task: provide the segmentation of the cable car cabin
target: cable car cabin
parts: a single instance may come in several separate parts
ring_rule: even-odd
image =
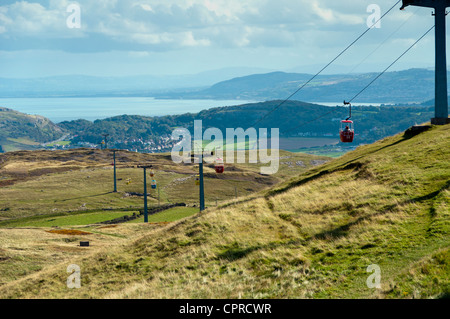
[[[218,174],[224,173],[224,162],[222,158],[217,158],[215,162],[215,169],[216,173],[220,173]]]
[[[149,173],[151,177],[154,177],[155,175],[154,171],[152,168]]]
[[[197,186],[201,185],[200,184],[200,175],[196,175],[195,184]]]
[[[341,142],[346,143],[352,143],[354,138],[354,134],[353,121],[349,120],[343,120],[342,122],[341,120],[340,137]]]
[[[155,180],[152,180],[151,184],[151,188],[154,189],[158,188],[157,187],[157,184]]]

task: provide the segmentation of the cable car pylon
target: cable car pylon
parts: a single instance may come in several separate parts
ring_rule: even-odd
[[[205,194],[204,179],[204,165],[203,161],[204,157],[203,154],[204,150],[202,144],[200,142],[200,154],[196,154],[194,155],[199,165],[199,172],[195,176],[195,185],[199,187],[199,192],[200,212],[205,211],[205,197],[204,192]],[[214,169],[217,174],[223,174],[225,169],[224,159],[220,157],[216,157],[214,164]],[[201,141],[194,141],[194,147],[199,144],[195,142],[199,142]],[[215,156],[214,152],[211,152],[211,156]]]
[[[431,119],[431,124],[438,125],[450,124],[450,119],[448,116],[448,104],[447,81],[446,43],[446,14],[447,16],[446,8],[450,6],[450,0],[403,0],[402,6],[399,10],[404,10],[406,7],[411,6],[434,8],[435,12],[434,14],[435,18],[435,117]]]

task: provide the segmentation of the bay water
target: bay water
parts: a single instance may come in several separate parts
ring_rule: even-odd
[[[257,101],[235,100],[178,100],[162,99],[162,100],[146,97],[54,97],[50,98],[0,98],[0,107],[6,107],[24,113],[32,115],[40,115],[48,118],[55,123],[72,120],[83,119],[93,121],[97,119],[102,119],[125,114],[130,115],[155,116],[174,115],[188,113],[197,113],[203,110],[215,107],[230,106],[240,105],[250,103],[254,103]]]

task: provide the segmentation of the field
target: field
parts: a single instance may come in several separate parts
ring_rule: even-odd
[[[118,193],[113,193],[113,178],[112,155],[110,151],[92,150],[75,150],[71,151],[42,151],[9,153],[0,155],[0,220],[5,219],[23,218],[29,216],[57,214],[63,212],[74,212],[109,209],[134,211],[143,206],[143,170],[137,167],[141,164],[154,164],[158,186],[157,192],[148,188],[150,205],[183,202],[190,205],[198,205],[198,189],[195,185],[195,176],[198,172],[198,164],[186,164],[174,165],[169,155],[150,155],[127,152],[119,152],[117,159],[117,181]],[[224,175],[215,174],[213,163],[204,166],[205,182],[205,198],[207,205],[215,206],[217,201],[221,202],[234,199],[237,193],[238,197],[245,196],[271,186],[289,177],[328,160],[330,158],[299,154],[280,152],[281,163],[277,174],[264,176],[260,174],[259,168],[268,164],[240,164],[228,165]],[[152,181],[149,176],[146,181]]]
[[[280,138],[280,148],[284,150],[289,150],[289,151],[307,148],[315,147],[319,147],[329,145],[335,145],[339,143],[339,137],[329,138],[323,137],[317,138],[313,138],[297,137],[295,138]]]
[[[47,147],[58,146],[56,145],[61,146],[66,146],[71,144],[71,142],[69,141],[61,141],[57,142],[48,144],[46,144]]]
[[[152,215],[148,219],[149,223],[168,223],[180,220],[184,218],[192,216],[198,213],[198,208],[189,207],[185,208],[186,207],[177,207]],[[130,223],[143,223],[143,217],[140,218],[129,222]]]
[[[355,147],[351,146],[339,146],[335,145],[337,146],[321,146],[306,148],[302,148],[295,150],[290,150],[290,151],[320,156],[324,156],[332,158],[338,158],[355,149]]]
[[[195,176],[198,172],[198,165],[174,165],[169,155],[153,155],[124,152],[117,153],[117,179],[118,193],[113,193],[113,179],[112,154],[109,150],[82,150],[21,152],[0,154],[0,270],[3,274],[0,285],[16,280],[62,261],[88,255],[99,249],[121,244],[125,240],[130,240],[156,229],[198,213],[198,188],[195,184]],[[241,197],[260,191],[278,183],[288,176],[294,175],[329,159],[328,158],[282,152],[282,158],[296,162],[301,161],[302,165],[281,164],[279,172],[273,176],[264,176],[259,174],[260,165],[246,164],[227,165],[227,172],[222,176],[216,176],[212,163],[205,165],[205,197],[207,206],[212,207],[236,200],[236,196]],[[154,165],[158,184],[157,192],[148,187],[149,210],[159,205],[183,202],[189,206],[174,208],[149,216],[149,225],[144,225],[143,216],[126,223],[108,226],[101,223],[125,216],[138,215],[143,209],[143,170],[137,166],[150,163]],[[91,247],[87,249],[76,246],[80,240],[91,240]],[[73,235],[72,231],[82,231],[90,234],[81,236]],[[61,233],[49,233],[49,231],[61,231]]]
[[[152,223],[133,222],[107,226],[94,224],[76,226],[11,228],[0,228],[0,271],[5,274],[0,285],[0,298],[291,298],[444,298],[450,296],[450,208],[450,171],[449,154],[450,126],[440,126],[417,135],[401,134],[357,149],[341,157],[318,166],[301,167],[295,164],[303,154],[281,153],[281,169],[272,179],[249,183],[246,178],[258,175],[257,167],[242,165],[229,166],[230,179],[207,177],[217,190],[216,197],[230,191],[231,195],[219,197],[217,208],[214,200],[209,200],[207,210],[200,214],[195,212],[195,197],[181,213],[178,208],[151,216]],[[51,212],[50,197],[41,203],[35,198],[19,198],[36,177],[28,177],[0,189],[0,194],[15,195],[21,206],[11,203],[0,208],[5,224],[28,220],[25,215],[38,219],[46,212],[43,222],[47,221]],[[119,205],[123,209],[142,206],[142,198],[120,198],[120,193],[90,197],[89,206]],[[162,154],[156,161],[159,173],[191,176],[195,171],[189,166],[164,165],[165,158]],[[70,290],[66,285],[68,264],[78,264],[82,270],[82,289]],[[374,289],[367,286],[368,267],[374,265],[381,269],[381,289]],[[164,192],[166,200],[187,199],[190,192],[181,190],[195,187],[183,181],[186,186],[172,191],[174,184]],[[104,176],[106,182],[111,174],[106,163],[99,165],[99,159],[108,153],[95,152],[97,167],[88,174],[98,173],[92,183]],[[76,180],[62,172],[36,178],[48,178],[49,187],[64,181],[76,184]],[[266,186],[233,199],[233,188],[255,186],[263,182]],[[39,215],[20,209],[29,202],[31,211],[34,202]],[[78,246],[78,240],[90,240],[93,247],[83,248]],[[8,168],[9,159],[3,161],[2,170],[12,174]],[[163,185],[172,185],[168,176],[161,178]],[[61,163],[68,153],[63,151],[57,155]],[[70,235],[75,229],[89,234]],[[25,157],[16,154],[15,162]],[[310,164],[319,161],[310,157]],[[158,203],[152,196],[152,206]],[[89,162],[85,153],[83,163]],[[120,184],[120,192],[127,185]]]
[[[290,137],[288,138],[279,138],[279,148],[286,151],[293,152],[299,152],[299,150],[308,150],[311,148],[318,148],[326,146],[336,146],[339,142],[339,137]],[[248,138],[245,142],[239,142],[235,141],[234,145],[234,149],[239,150],[248,150],[248,149],[255,146],[255,142],[250,145]],[[214,141],[208,140],[203,140],[203,148]],[[224,152],[230,146],[224,143],[222,149]],[[267,142],[270,148],[270,137]],[[193,145],[195,146],[195,142]]]

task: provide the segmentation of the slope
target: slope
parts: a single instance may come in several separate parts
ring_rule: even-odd
[[[231,203],[169,225],[123,245],[71,261],[81,266],[82,284],[81,289],[69,290],[66,286],[66,264],[50,267],[36,274],[0,287],[0,297],[7,298],[197,298],[435,298],[448,296],[450,292],[449,223],[450,169],[449,157],[450,125],[431,128],[419,134],[410,131],[358,149],[320,167],[314,168],[261,195],[252,195],[235,204]],[[381,268],[381,289],[369,289],[366,282],[370,274],[365,270],[374,263]]]
[[[17,150],[30,150],[39,148],[41,143],[49,142],[57,139],[63,137],[63,130],[48,119],[44,117],[36,115],[30,115],[9,109],[0,107],[0,152],[4,151],[5,152]]]
[[[116,156],[118,193],[113,193],[113,156],[111,150],[76,149],[61,151],[25,151],[0,154],[0,227],[9,226],[10,220],[18,220],[20,225],[23,218],[37,216],[50,216],[55,214],[81,212],[85,210],[119,209],[128,209],[137,210],[142,208],[143,200],[142,196],[132,196],[128,194],[143,194],[143,173],[139,165],[151,163],[157,172],[156,179],[160,189],[157,193],[149,189],[150,196],[149,203],[153,205],[157,204],[159,195],[161,203],[185,203],[193,205],[198,204],[198,192],[193,189],[196,174],[198,174],[198,165],[181,164],[176,166],[172,161],[170,154],[145,154],[123,151],[118,151]],[[226,174],[219,176],[214,173],[214,164],[204,165],[206,196],[206,205],[214,205],[218,202],[234,199],[237,193],[241,196],[250,194],[272,186],[291,176],[330,159],[325,157],[281,151],[279,155],[283,158],[278,172],[270,176],[261,176],[258,167],[267,165],[243,164],[227,165]]]

